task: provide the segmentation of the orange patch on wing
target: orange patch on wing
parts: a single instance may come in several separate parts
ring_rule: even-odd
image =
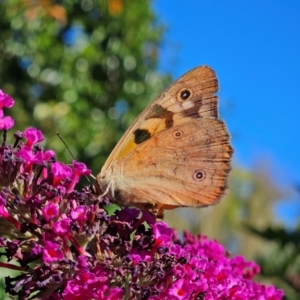
[[[128,139],[124,145],[123,144],[120,150],[114,158],[114,160],[117,160],[124,157],[125,156],[132,150],[137,147],[137,144],[135,143],[133,138]]]

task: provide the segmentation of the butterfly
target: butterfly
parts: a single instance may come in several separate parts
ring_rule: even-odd
[[[200,66],[189,71],[176,81],[153,101],[138,117],[128,129],[109,156],[96,178],[93,189],[99,195],[106,195],[115,203],[121,206],[135,206],[143,210],[148,210],[161,219],[164,209],[172,209],[178,207],[198,207],[207,206],[217,202],[227,192],[227,182],[233,150],[230,144],[230,138],[224,122],[218,118],[218,98],[215,94],[218,90],[218,82],[214,71],[208,66]]]

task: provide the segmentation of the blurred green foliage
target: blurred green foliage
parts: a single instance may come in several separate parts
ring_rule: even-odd
[[[156,70],[158,59],[158,46],[162,39],[163,29],[151,9],[149,1],[113,0],[99,0],[63,1],[60,6],[51,0],[31,1],[10,0],[0,2],[0,87],[17,101],[13,111],[17,129],[24,130],[24,127],[30,125],[41,129],[47,138],[47,147],[55,150],[63,161],[72,161],[61,141],[56,136],[56,130],[62,135],[77,160],[85,162],[97,174],[105,159],[122,134],[137,115],[170,81],[170,76],[158,74]]]
[[[270,226],[264,229],[260,230],[257,228],[249,225],[248,227],[249,231],[260,237],[264,240],[274,245],[271,251],[265,251],[258,254],[256,261],[261,267],[261,272],[260,276],[263,280],[266,279],[276,285],[284,289],[286,297],[286,299],[300,299],[300,228],[299,226],[292,230],[288,230],[281,227]]]

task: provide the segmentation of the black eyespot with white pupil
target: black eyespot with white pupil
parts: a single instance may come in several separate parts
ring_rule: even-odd
[[[204,171],[200,170],[195,170],[193,175],[193,179],[197,181],[200,181],[204,179],[205,175]]]
[[[173,134],[173,136],[176,140],[177,139],[181,138],[183,134],[182,131],[178,130],[179,131],[175,131]]]
[[[180,99],[183,100],[187,100],[191,95],[191,91],[187,89],[185,89],[181,91],[180,94]]]

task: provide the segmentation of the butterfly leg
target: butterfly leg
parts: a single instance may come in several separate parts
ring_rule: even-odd
[[[157,220],[163,220],[164,216],[164,209],[162,205],[160,204],[154,204],[150,210],[151,213],[155,216]]]
[[[109,191],[113,184],[112,180],[107,186],[104,192],[103,191],[100,187],[97,181],[95,181],[95,183],[90,187],[92,192],[100,198],[98,199],[102,199],[109,194]]]

